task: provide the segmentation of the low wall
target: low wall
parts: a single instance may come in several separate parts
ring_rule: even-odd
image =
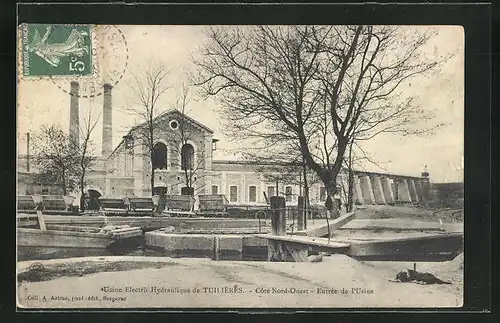
[[[442,207],[455,207],[460,208],[464,206],[464,183],[433,183],[431,186],[431,190],[430,192],[432,200],[437,206]]]
[[[20,228],[17,231],[17,246],[44,247],[62,247],[85,248],[105,248],[113,242],[113,239],[103,235],[89,233],[75,232],[53,231],[55,230],[43,231],[38,229]]]
[[[259,219],[222,219],[200,218],[183,218],[161,217],[128,217],[110,216],[106,217],[96,216],[69,216],[47,215],[44,218],[47,225],[55,224],[84,226],[86,225],[97,226],[101,226],[106,224],[111,225],[129,225],[135,227],[139,227],[145,231],[151,231],[170,226],[183,229],[207,229],[230,228],[259,228]],[[261,220],[260,226],[270,226],[270,220]]]
[[[237,235],[222,235],[200,234],[171,234],[158,231],[154,231],[145,233],[146,246],[164,251],[165,255],[172,257],[177,257],[206,258],[222,260],[267,260],[267,241],[253,236]]]

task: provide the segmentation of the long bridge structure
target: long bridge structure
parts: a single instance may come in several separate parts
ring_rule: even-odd
[[[371,205],[380,204],[413,203],[427,202],[431,199],[430,192],[430,184],[427,172],[423,172],[421,177],[372,172],[358,171],[354,171],[353,194],[353,199],[356,204],[367,204]]]

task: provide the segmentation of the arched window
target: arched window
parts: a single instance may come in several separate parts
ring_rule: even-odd
[[[257,202],[256,186],[252,186],[254,185],[250,186],[249,187],[249,202]]]
[[[167,167],[167,149],[166,145],[160,142],[159,142],[154,145],[153,154],[153,161],[152,159],[154,169],[166,169]]]
[[[233,185],[234,186],[230,186],[230,202],[237,202],[238,200],[238,187]]]
[[[187,143],[182,146],[181,151],[181,169],[184,170],[189,169],[193,169],[194,159],[194,149],[192,145],[188,143]]]
[[[286,186],[285,189],[285,198],[286,202],[291,202],[292,200],[293,194],[293,190],[292,186]]]

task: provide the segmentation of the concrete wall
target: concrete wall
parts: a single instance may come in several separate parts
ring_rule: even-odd
[[[429,197],[431,201],[440,206],[447,207],[463,207],[464,199],[464,183],[432,183],[430,186],[430,192]]]
[[[222,235],[200,234],[168,234],[157,231],[145,233],[146,246],[162,249],[168,255],[181,257],[185,256],[192,257],[199,257],[223,260],[241,260],[245,258],[245,253],[259,252],[267,258],[267,240],[250,236],[238,235]]]

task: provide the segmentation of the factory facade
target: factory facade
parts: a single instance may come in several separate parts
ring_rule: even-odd
[[[241,205],[257,205],[266,203],[266,196],[280,195],[285,196],[287,204],[295,205],[302,192],[299,177],[291,182],[276,181],[271,179],[273,174],[265,172],[266,165],[259,165],[246,161],[213,160],[213,154],[217,142],[213,131],[198,121],[176,110],[170,110],[156,117],[154,124],[154,144],[150,147],[141,140],[148,129],[146,124],[141,124],[134,127],[123,137],[116,147],[112,148],[112,87],[106,83],[104,87],[103,100],[102,154],[96,161],[87,176],[87,185],[96,190],[106,197],[120,197],[131,196],[142,197],[160,193],[173,194],[193,194],[195,198],[201,194],[224,194],[230,204]],[[398,201],[407,202],[417,202],[425,199],[425,185],[429,182],[427,178],[364,172],[355,172],[353,194],[357,204],[391,204]],[[58,187],[40,187],[30,182],[29,156],[18,156],[18,194],[58,194]],[[70,115],[70,136],[78,136],[79,123],[78,102],[78,83],[72,81],[71,86]],[[308,188],[311,204],[324,204],[327,192],[321,182],[312,182]],[[338,180],[340,192],[347,192],[347,175],[343,172]],[[337,197],[345,204],[346,193]],[[154,181],[151,177],[154,170]]]
[[[286,182],[272,180],[273,174],[265,172],[266,165],[257,164],[247,161],[217,160],[212,157],[217,143],[212,130],[195,120],[176,110],[171,110],[157,117],[152,159],[150,149],[138,140],[141,136],[141,125],[130,130],[105,161],[102,170],[106,176],[89,178],[89,184],[100,187],[106,196],[148,196],[152,193],[157,194],[163,191],[167,194],[184,194],[192,187],[194,197],[200,194],[224,194],[230,204],[254,205],[267,203],[265,196],[284,195],[288,203],[297,203],[297,197],[301,194],[298,181]],[[326,198],[326,194],[318,182],[311,187],[313,201],[318,204]],[[154,186],[151,190],[151,175],[154,167]]]

